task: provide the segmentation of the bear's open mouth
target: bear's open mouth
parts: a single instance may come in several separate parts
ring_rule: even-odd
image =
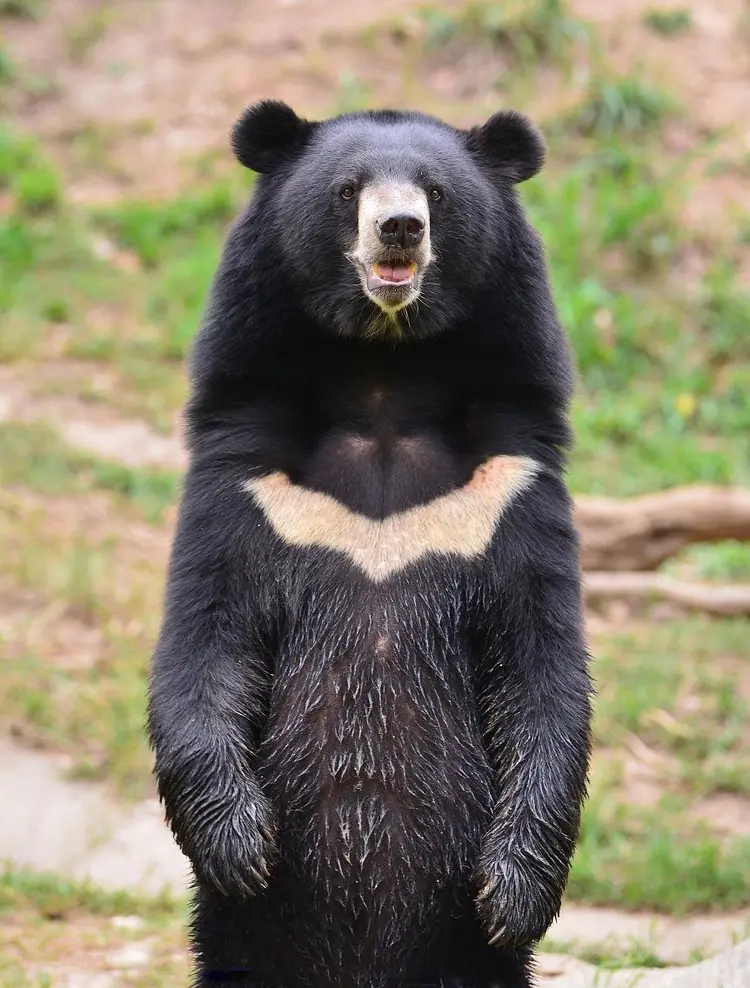
[[[368,271],[368,283],[373,287],[380,285],[394,286],[395,285],[404,286],[413,283],[417,265],[413,262],[407,263],[375,263],[370,265]]]
[[[419,296],[425,265],[420,258],[409,257],[407,253],[393,250],[378,260],[361,258],[355,255],[348,255],[358,272],[362,287],[368,297],[381,309],[388,313],[393,313],[409,305]]]
[[[386,290],[413,289],[417,273],[417,264],[413,262],[402,262],[398,263],[386,262],[376,262],[365,266],[364,271],[366,284],[368,291]]]

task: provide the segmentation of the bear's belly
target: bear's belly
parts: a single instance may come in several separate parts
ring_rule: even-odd
[[[466,657],[448,641],[430,643],[426,628],[359,633],[356,604],[352,600],[352,633],[344,640],[314,635],[312,647],[299,642],[293,660],[281,665],[274,685],[269,729],[260,750],[261,773],[268,793],[281,814],[282,853],[292,868],[328,898],[378,911],[394,894],[426,904],[443,890],[455,886],[473,867],[479,840],[493,801],[489,766],[480,736]]]

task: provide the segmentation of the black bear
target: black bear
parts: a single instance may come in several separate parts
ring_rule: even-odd
[[[508,110],[467,131],[413,112],[370,111],[309,123],[282,102],[263,101],[243,113],[232,134],[239,162],[260,173],[249,204],[230,231],[192,358],[187,429],[191,456],[171,559],[162,629],[152,664],[148,720],[159,789],[171,827],[193,865],[196,895],[192,931],[198,984],[307,988],[396,988],[413,985],[520,988],[531,984],[532,949],[558,912],[577,835],[588,770],[591,690],[582,622],[577,539],[564,477],[573,373],[569,351],[555,313],[541,243],[524,215],[515,186],[540,170],[543,140],[525,116]]]

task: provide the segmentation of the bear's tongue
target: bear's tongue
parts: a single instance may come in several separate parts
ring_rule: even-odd
[[[380,280],[396,283],[406,282],[411,279],[414,269],[414,264],[375,264],[373,267],[375,273]]]

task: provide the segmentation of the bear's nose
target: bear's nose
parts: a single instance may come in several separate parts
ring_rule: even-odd
[[[423,238],[425,223],[421,218],[413,214],[398,214],[382,219],[378,219],[375,224],[380,241],[387,246],[397,246],[402,248],[413,247],[419,244]]]

